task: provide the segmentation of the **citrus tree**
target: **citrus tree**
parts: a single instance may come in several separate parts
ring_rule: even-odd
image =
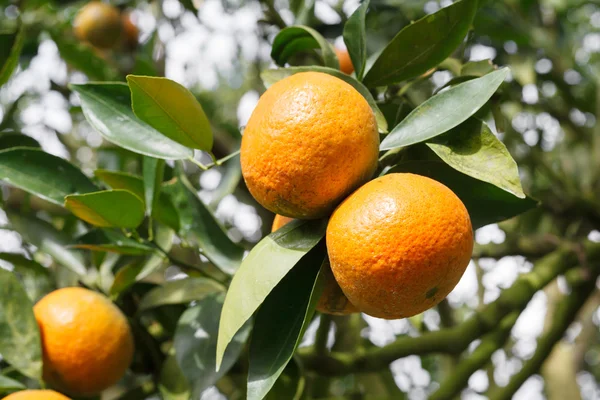
[[[568,19],[566,5],[468,0],[449,2],[362,2],[349,10],[341,4],[331,9],[340,21],[329,23],[318,17],[316,2],[261,3],[255,43],[267,48],[271,60],[258,56],[242,69],[247,76],[210,92],[163,77],[168,71],[164,27],[182,29],[210,6],[199,2],[79,2],[30,0],[4,4],[0,40],[0,94],[6,93],[0,130],[0,175],[5,234],[18,238],[16,246],[0,253],[0,394],[12,399],[155,399],[210,399],[413,398],[450,399],[468,393],[472,375],[488,372],[487,398],[510,400],[526,381],[542,371],[550,398],[580,398],[575,372],[582,369],[597,375],[597,361],[586,350],[598,345],[594,313],[598,306],[596,280],[600,271],[600,245],[593,240],[598,225],[597,174],[591,166],[599,147],[592,133],[595,102],[593,63],[582,69],[573,45],[582,39],[576,23],[587,12],[579,1]],[[27,132],[27,104],[41,94],[15,91],[20,76],[35,70],[35,54],[52,43],[68,67],[67,76],[50,75],[48,91],[68,108],[67,127],[44,117],[63,153],[49,150],[40,136]],[[546,290],[549,316],[534,350],[504,384],[495,383],[493,356],[514,349],[511,332],[531,299]],[[480,259],[526,256],[525,271],[491,300],[485,297]],[[458,283],[470,262],[481,282],[476,305],[452,305],[445,299]],[[416,355],[430,379],[416,391],[404,385],[389,364]],[[405,328],[385,345],[375,345],[367,330],[379,319],[402,320]],[[247,122],[240,124],[231,109],[249,89],[264,92]],[[507,237],[501,244],[473,245],[477,229],[499,223]],[[494,60],[470,60],[477,48],[504,52]],[[581,329],[575,345],[561,339],[576,318]],[[265,221],[262,229],[242,230],[248,218]],[[221,180],[207,193],[204,188],[216,170]],[[230,210],[232,201],[253,211]],[[555,42],[565,30],[573,41]],[[226,3],[227,12],[246,5]]]

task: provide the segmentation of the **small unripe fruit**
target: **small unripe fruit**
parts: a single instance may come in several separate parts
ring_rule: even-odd
[[[114,47],[121,35],[122,27],[121,17],[118,9],[108,4],[94,0],[83,7],[76,16],[73,24],[75,36],[81,40],[85,41],[98,48],[103,49],[108,49]]]

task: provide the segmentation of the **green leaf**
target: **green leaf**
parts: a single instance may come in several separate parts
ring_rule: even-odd
[[[84,115],[92,127],[97,131],[107,140],[119,146],[131,151],[148,156],[163,159],[183,159],[193,156],[193,151],[165,136],[136,117],[131,109],[131,101],[129,88],[126,84],[114,83],[88,83],[90,84],[69,85],[71,89],[80,95]]]
[[[13,379],[6,376],[0,375],[0,392],[14,391],[26,389],[27,388],[25,385],[18,381]]]
[[[191,396],[189,384],[185,376],[181,370],[174,355],[168,355],[162,365],[158,386],[161,395],[164,400],[189,400]]]
[[[264,238],[255,246],[244,260],[230,284],[220,321],[217,351],[217,366],[221,364],[226,348],[236,333],[260,306],[271,292],[294,266],[313,248],[319,243],[325,234],[326,220],[303,221],[297,220],[291,222],[280,229]]]
[[[38,326],[33,311],[33,304],[13,273],[0,268],[0,286],[2,290],[0,296],[0,353],[5,361],[25,375],[35,379],[41,379],[42,369],[42,355],[40,335]]]
[[[469,213],[471,220],[474,229],[511,218],[535,207],[537,203],[529,198],[521,199],[491,184],[473,178],[459,172],[441,161],[410,161],[396,166],[386,173],[408,172],[429,177],[442,183],[452,190],[464,203]]]
[[[79,195],[70,195],[65,197],[65,207],[69,209],[75,216],[95,226],[106,227],[135,228],[140,225],[144,218],[144,206],[142,200],[134,194],[126,190],[117,189],[97,192]]]
[[[462,65],[460,73],[461,76],[471,76],[480,77],[492,72],[497,69],[494,65],[491,60],[487,59],[485,60],[468,62]]]
[[[385,133],[389,129],[385,117],[377,105],[375,100],[367,88],[355,79],[347,75],[336,69],[317,66],[310,66],[308,67],[295,67],[275,69],[266,70],[261,73],[261,78],[267,87],[280,80],[297,73],[312,71],[321,72],[329,74],[343,80],[352,86],[364,97],[375,114],[376,119],[379,131]]]
[[[200,104],[189,90],[176,82],[166,78],[128,75],[127,79],[131,92],[133,111],[139,118],[169,138],[187,147],[207,151],[212,150],[213,138],[210,124]]]
[[[55,289],[55,285],[50,277],[49,270],[35,261],[31,260],[20,254],[16,253],[0,253],[0,259],[13,265],[13,271],[19,279],[32,302],[36,302],[51,291]]]
[[[138,312],[163,305],[174,304],[182,304],[200,300],[205,297],[212,294],[224,292],[226,287],[210,279],[204,278],[187,278],[168,282],[149,291],[140,301],[138,307]]]
[[[343,33],[344,40],[355,70],[356,76],[359,81],[362,80],[366,64],[367,55],[366,32],[365,20],[367,11],[369,4],[369,0],[367,0],[362,3],[350,17],[344,26]]]
[[[130,255],[146,255],[158,251],[155,248],[127,237],[121,233],[116,231],[110,230],[94,229],[79,237],[76,243],[70,247],[90,250],[94,251],[107,252]]]
[[[119,189],[128,190],[143,200],[145,199],[145,191],[144,182],[141,177],[118,171],[100,170],[96,170],[93,174],[114,189]],[[180,230],[179,217],[178,212],[170,198],[165,192],[161,191],[158,201],[153,208],[152,217],[158,221],[170,227],[176,231]]]
[[[175,355],[181,370],[193,387],[192,398],[200,398],[200,393],[205,389],[211,386],[231,368],[238,358],[248,337],[250,330],[250,324],[246,323],[232,339],[232,344],[228,348],[220,367],[216,367],[214,358],[217,341],[217,334],[219,327],[219,318],[223,304],[223,294],[206,296],[194,306],[185,311],[179,320],[174,339]]]
[[[177,182],[165,187],[179,213],[183,236],[195,243],[202,249],[203,253],[214,265],[227,274],[231,275],[238,269],[245,250],[233,242],[228,236],[208,207],[199,199],[194,188],[190,184],[183,172],[179,171]]]
[[[89,45],[78,40],[69,32],[58,29],[52,29],[49,32],[53,40],[56,44],[61,57],[69,66],[82,72],[91,79],[105,81],[116,80],[120,80],[120,74],[115,66],[111,64],[99,54],[101,53]]]
[[[65,196],[75,193],[86,193],[98,190],[96,186],[78,168],[61,158],[49,154],[39,149],[19,147],[0,151],[0,179],[10,184],[58,205],[63,205]]]
[[[452,54],[461,43],[470,29],[477,7],[477,0],[462,0],[443,8],[434,14],[428,15],[402,29],[385,48],[365,76],[363,81],[367,87],[383,86],[406,80],[422,74],[439,64]]]
[[[490,183],[520,198],[525,198],[521,184],[517,165],[505,146],[492,132],[487,124],[476,119],[472,118],[450,131],[437,137],[425,144],[450,166],[463,173],[479,180]]]
[[[271,292],[261,306],[256,316],[249,353],[248,388],[247,400],[259,400],[264,398],[273,386],[292,357],[303,336],[304,332],[311,320],[323,288],[323,280],[318,278],[320,269],[325,253],[324,249],[316,248],[300,261],[279,283]]]
[[[152,215],[152,211],[155,207],[155,203],[159,201],[161,186],[164,174],[164,160],[148,157],[144,157],[143,162],[143,172],[144,194],[143,198],[145,202],[146,210],[148,211],[148,215]]]
[[[0,150],[4,150],[17,147],[24,147],[41,148],[40,144],[34,139],[26,135],[18,133],[0,133]]]
[[[484,76],[462,83],[432,97],[417,107],[399,124],[394,128],[382,142],[380,146],[380,150],[387,150],[428,140],[457,126],[473,115],[487,102],[502,83],[509,72],[508,68],[504,68]]]
[[[19,27],[15,32],[9,33],[0,33],[0,86],[4,85],[9,79],[18,63],[23,46],[25,37],[25,31],[24,26],[21,22]]]
[[[296,359],[292,358],[291,362],[286,365],[286,367],[275,383],[270,391],[265,398],[267,400],[278,400],[282,399],[297,400],[301,400],[306,384],[306,380],[302,369]]]
[[[41,251],[48,254],[59,264],[64,266],[80,276],[86,276],[86,269],[81,252],[67,248],[72,242],[71,238],[63,232],[57,230],[54,226],[47,222],[34,217],[21,215],[11,212],[7,212],[11,227],[19,233],[25,241],[36,246]]]
[[[291,56],[299,52],[315,49],[320,49],[322,58],[325,66],[335,69],[339,69],[339,62],[332,46],[322,35],[312,28],[305,26],[292,26],[283,29],[278,33],[273,42],[271,54],[272,59],[280,66],[284,66]]]

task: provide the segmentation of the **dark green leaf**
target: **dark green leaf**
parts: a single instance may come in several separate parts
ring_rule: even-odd
[[[19,147],[25,147],[40,148],[40,144],[34,139],[26,135],[18,133],[2,133],[0,136],[0,150],[5,150],[10,148]]]
[[[26,389],[25,385],[18,381],[2,375],[0,375],[0,392],[14,391],[19,390]]]
[[[188,147],[208,151],[212,150],[213,138],[210,124],[200,104],[189,90],[176,82],[166,78],[128,75],[127,79],[131,91],[133,112],[142,120],[169,138]]]
[[[20,25],[16,32],[10,33],[0,33],[0,86],[4,85],[9,79],[18,63],[25,37],[25,30],[23,24],[18,24]]]
[[[292,358],[291,362],[287,364],[286,367],[275,383],[270,391],[265,398],[267,400],[278,400],[282,399],[297,400],[301,400],[303,392],[306,385],[306,380],[302,369],[296,359]]]
[[[272,46],[271,57],[278,65],[283,66],[291,56],[299,52],[315,49],[320,49],[322,58],[325,66],[339,70],[339,62],[332,46],[328,41],[324,39],[322,35],[312,28],[305,26],[293,26],[282,29],[275,38]]]
[[[10,184],[58,205],[63,205],[65,196],[76,193],[86,193],[98,190],[96,186],[78,168],[61,158],[49,154],[39,149],[19,147],[0,151],[0,179]]]
[[[362,80],[366,64],[367,55],[366,32],[365,20],[367,11],[369,4],[369,0],[365,0],[349,18],[344,27],[343,34],[344,40],[354,67],[357,79]]]
[[[86,269],[83,256],[79,251],[66,248],[73,243],[70,237],[63,232],[59,231],[52,225],[47,222],[34,217],[16,214],[17,213],[7,213],[12,227],[22,236],[25,241],[36,246],[39,250],[48,254],[59,264],[64,266],[80,276],[86,275]]]
[[[92,127],[96,130],[107,140],[131,151],[148,156],[163,159],[184,159],[193,155],[193,151],[170,139],[136,117],[131,109],[131,101],[129,88],[126,84],[114,83],[89,83],[91,84],[70,85],[71,89],[80,95],[84,115]]]
[[[434,14],[428,15],[402,29],[384,49],[366,75],[363,81],[368,87],[383,86],[406,80],[417,76],[436,66],[450,56],[463,40],[470,29],[477,7],[477,0],[462,0],[443,8]]]
[[[387,121],[377,105],[375,100],[367,88],[358,81],[336,69],[317,66],[312,66],[308,67],[294,67],[266,70],[261,73],[261,78],[267,87],[280,80],[297,73],[312,71],[323,72],[331,75],[343,80],[352,86],[365,98],[375,114],[376,119],[379,131],[385,133],[388,129]]]
[[[473,227],[476,229],[483,226],[508,219],[524,212],[536,206],[536,202],[529,198],[520,199],[505,191],[491,184],[472,178],[457,171],[443,162],[439,161],[410,161],[396,166],[386,173],[409,172],[429,177],[442,183],[451,189],[464,203],[469,213]]]
[[[76,243],[70,247],[103,252],[110,252],[129,255],[145,255],[158,251],[155,248],[127,237],[118,231],[95,229],[90,231],[78,238]]]
[[[199,199],[194,188],[190,184],[185,175],[180,170],[177,181],[173,184],[165,187],[179,213],[181,220],[182,234],[191,241],[195,242],[202,249],[205,256],[216,266],[224,272],[231,275],[238,269],[243,256],[244,250],[230,239],[215,217],[205,204]]]
[[[324,236],[327,220],[304,221],[296,220],[286,225],[263,239],[257,244],[243,261],[238,271],[234,276],[229,288],[221,316],[217,352],[217,365],[220,365],[224,353],[229,343],[237,332],[250,318],[284,277],[311,249],[315,247]]]
[[[185,376],[181,370],[174,355],[169,355],[163,363],[160,375],[158,386],[160,392],[164,400],[189,400],[191,394],[189,384]]]
[[[48,269],[36,262],[27,258],[20,254],[16,253],[0,253],[0,260],[1,260],[11,263],[13,267],[13,271],[19,278],[22,283],[24,288],[32,302],[36,302],[48,293],[55,289],[54,284],[51,279]]]
[[[194,306],[185,311],[179,321],[174,338],[175,356],[182,371],[192,386],[192,398],[199,398],[202,391],[212,385],[231,368],[238,358],[243,348],[250,331],[250,324],[246,323],[232,339],[232,343],[227,349],[220,367],[216,368],[214,357],[217,343],[217,334],[219,327],[219,318],[223,304],[223,294],[206,296]]]
[[[199,300],[209,295],[226,291],[225,287],[211,279],[203,278],[186,278],[166,283],[149,291],[141,300],[138,306],[138,311],[141,311],[160,306],[170,304],[181,304]]]
[[[105,182],[114,189],[120,189],[127,190],[133,193],[144,201],[145,195],[144,183],[141,177],[117,171],[101,170],[96,170],[94,173],[98,178]],[[161,191],[158,201],[153,208],[152,217],[158,221],[170,227],[176,231],[180,229],[178,212],[168,195]]]
[[[381,151],[409,145],[430,139],[457,126],[469,118],[487,102],[502,83],[509,71],[506,67],[485,76],[462,83],[432,97],[416,108],[399,124],[393,129],[380,145]]]
[[[315,248],[292,269],[271,292],[261,306],[256,316],[249,353],[248,388],[248,400],[259,400],[264,398],[273,386],[293,355],[302,338],[304,332],[311,320],[323,288],[323,279],[317,279],[326,252],[321,248]]]
[[[164,174],[164,160],[148,157],[144,157],[143,162],[143,172],[144,194],[143,198],[149,215],[152,215],[152,211],[155,207],[155,203],[159,201],[161,186]]]
[[[465,174],[485,182],[490,183],[520,198],[525,198],[521,185],[517,164],[504,145],[491,131],[487,124],[476,119],[472,118],[449,132],[438,136],[427,143],[428,147],[450,166]]]
[[[25,375],[35,379],[40,379],[42,371],[42,356],[40,335],[38,326],[33,311],[33,304],[13,273],[0,268],[0,286],[2,290],[0,294],[0,353],[5,361]]]
[[[491,60],[487,59],[486,60],[476,61],[467,62],[462,66],[460,74],[463,76],[469,76],[480,77],[492,72],[497,68],[494,65]]]
[[[95,226],[104,227],[135,228],[140,225],[144,218],[144,205],[141,199],[131,192],[126,190],[117,189],[78,195],[70,195],[65,197],[65,207],[69,209],[75,216]]]

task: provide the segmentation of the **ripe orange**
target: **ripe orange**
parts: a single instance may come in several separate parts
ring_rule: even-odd
[[[439,303],[456,286],[470,261],[473,247],[473,234],[469,215],[463,203],[452,191],[442,184],[429,178],[413,174],[403,173],[383,176],[366,184],[351,195],[335,210],[328,224],[326,236],[327,247],[332,270],[338,283],[349,300],[361,311],[376,317],[391,319],[409,317],[422,312]]]
[[[335,48],[336,55],[337,55],[340,66],[340,70],[346,74],[350,75],[353,71],[354,73],[354,68],[351,59],[347,50],[343,49]]]
[[[69,398],[57,392],[50,390],[25,390],[13,393],[2,399],[4,400],[70,400]]]
[[[60,390],[74,395],[85,396],[97,394],[120,380],[132,361],[134,348],[133,339],[126,317],[109,299],[98,293],[82,288],[72,287],[57,290],[45,296],[33,308],[41,332],[43,353],[43,370],[44,380]]]
[[[341,80],[325,73],[305,72],[290,76],[274,84],[261,97],[244,130],[241,148],[241,162],[243,177],[253,197],[264,207],[276,213],[295,218],[308,219],[318,218],[328,215],[340,201],[352,191],[371,178],[377,166],[379,138],[374,114],[367,102],[352,86]]]
[[[98,48],[105,49],[112,48],[118,41],[120,37],[122,28],[121,23],[121,18],[118,9],[109,4],[98,1],[92,1],[87,4],[79,11],[74,20],[73,25],[75,34],[80,40],[85,41]]]
[[[327,263],[324,269],[324,289],[317,305],[317,310],[323,313],[338,315],[345,315],[357,312],[359,311],[349,301],[340,288],[335,279],[328,262]],[[293,220],[292,218],[285,217],[280,215],[276,215],[273,222],[272,233]]]

